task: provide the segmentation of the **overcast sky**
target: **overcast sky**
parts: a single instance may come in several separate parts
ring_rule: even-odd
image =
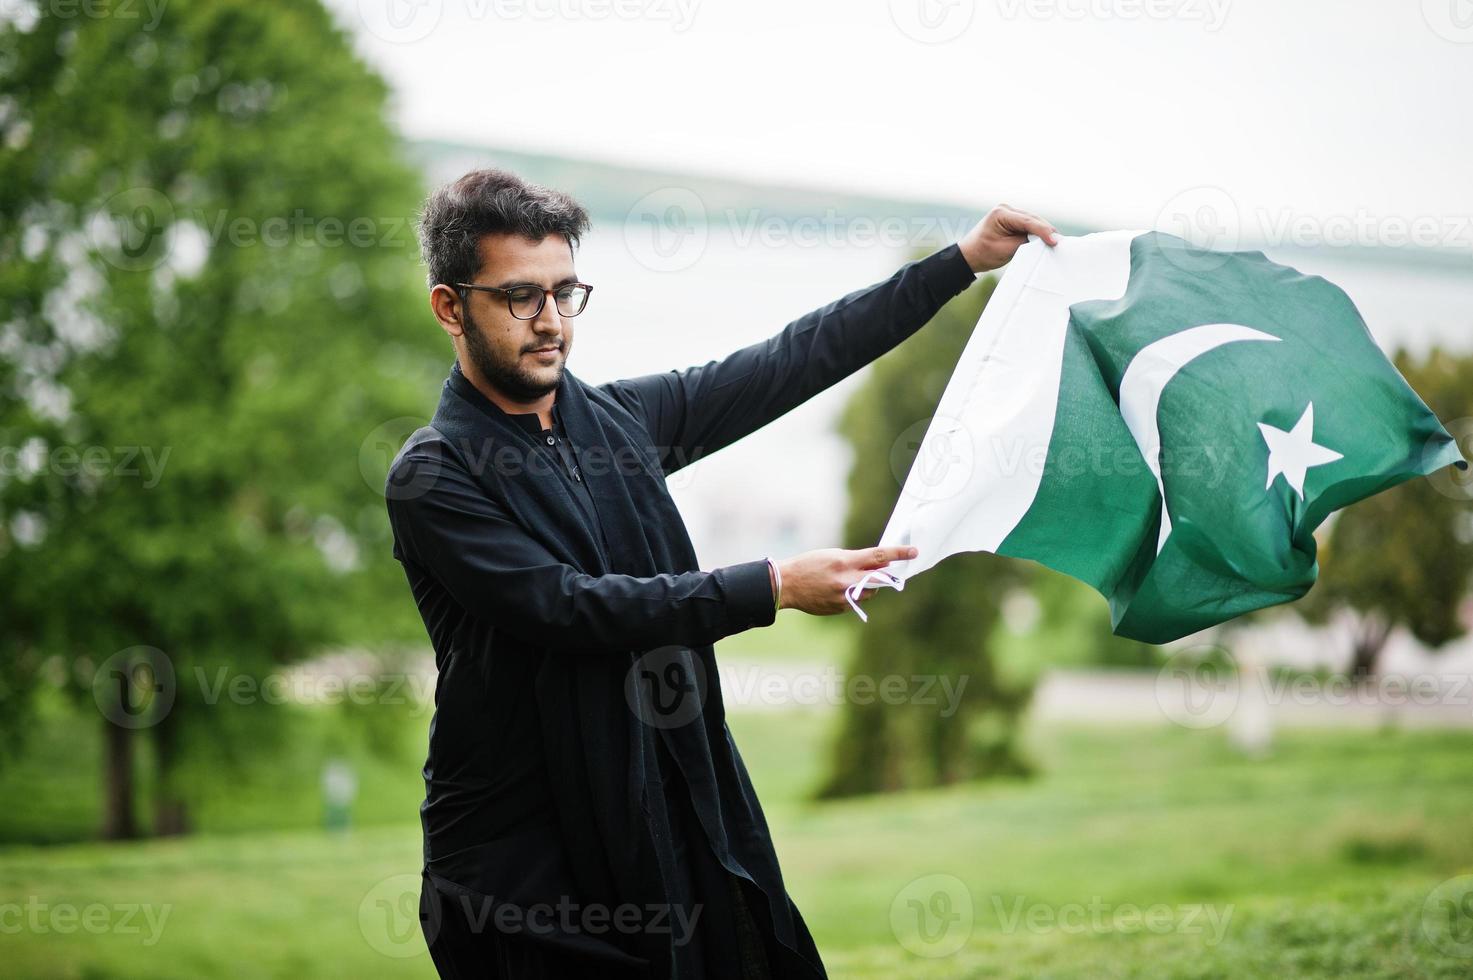
[[[1473,233],[1462,225],[1473,212],[1473,4],[1466,0],[644,0],[328,0],[396,90],[396,116],[407,134],[729,174],[756,179],[980,203],[1001,200],[1103,227],[1152,226],[1163,211],[1227,202],[1251,229],[1288,220],[1358,218],[1378,239],[1387,220],[1436,223],[1439,244],[1473,249]]]

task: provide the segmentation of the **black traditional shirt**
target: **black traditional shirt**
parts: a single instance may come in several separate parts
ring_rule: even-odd
[[[571,445],[565,432],[557,406],[551,408],[553,428],[544,428],[537,413],[508,413],[510,419],[521,426],[546,445],[555,449],[563,466],[563,472],[572,482],[576,498],[592,523],[597,526],[597,515],[595,506],[577,461],[575,450]],[[463,389],[473,387],[459,370],[458,363],[452,371],[459,380],[455,382],[467,397],[472,397]]]
[[[867,364],[921,328],[945,302],[976,280],[955,244],[794,321],[777,335],[704,365],[589,386],[566,370],[556,396],[553,429],[543,430],[537,416],[507,415],[453,369],[432,426],[415,433],[394,462],[386,489],[396,547],[435,650],[439,676],[422,808],[426,871],[440,886],[522,907],[561,895],[604,906],[646,895],[699,903],[718,916],[691,946],[642,931],[637,937],[558,933],[552,940],[624,962],[647,962],[659,977],[744,976],[742,963],[714,969],[712,950],[751,949],[755,924],[773,976],[823,976],[822,966],[800,914],[786,894],[761,809],[727,728],[711,643],[775,619],[768,564],[760,558],[703,572],[663,480],[669,473],[754,431]],[[678,646],[682,675],[705,674],[699,713],[676,726],[648,716],[638,689],[642,651]]]
[[[756,924],[749,900],[736,879],[725,875],[701,835],[677,766],[662,742],[657,743],[656,764],[660,782],[677,790],[673,795],[669,833],[677,876],[670,884],[669,902],[685,909],[684,921],[693,923],[690,936],[685,942],[690,961],[708,976],[720,976],[724,967],[740,965],[743,980],[772,977],[769,960],[760,928]],[[564,474],[593,526],[599,527],[596,508],[577,460],[577,452],[567,435],[556,403],[550,410],[552,425],[545,428],[538,413],[506,413],[507,417],[557,454]],[[484,398],[456,366],[452,370],[451,385],[468,400],[478,401]],[[500,408],[486,398],[483,407],[490,411]]]

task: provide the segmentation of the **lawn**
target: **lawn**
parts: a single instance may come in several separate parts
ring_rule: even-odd
[[[1030,731],[1027,744],[1040,772],[1034,779],[819,806],[805,799],[822,766],[826,716],[777,712],[740,716],[731,723],[767,807],[792,893],[807,917],[834,977],[1466,977],[1473,974],[1473,901],[1461,893],[1473,868],[1473,736],[1436,733],[1282,733],[1268,758],[1248,760],[1226,748],[1219,733],[1175,729]],[[419,843],[413,821],[329,834],[310,830],[206,835],[184,840],[130,845],[74,844],[0,849],[0,972],[14,977],[433,977],[412,917]]]

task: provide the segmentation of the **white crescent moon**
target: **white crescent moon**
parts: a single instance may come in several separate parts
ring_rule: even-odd
[[[1238,341],[1281,341],[1277,337],[1243,325],[1220,323],[1193,327],[1160,339],[1140,349],[1127,366],[1119,387],[1119,407],[1125,422],[1157,483],[1161,498],[1161,519],[1157,552],[1162,549],[1171,531],[1171,523],[1166,504],[1160,465],[1161,443],[1157,416],[1161,395],[1167,383],[1192,360],[1215,348]]]

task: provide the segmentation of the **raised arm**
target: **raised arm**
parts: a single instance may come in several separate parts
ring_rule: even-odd
[[[788,324],[779,334],[706,364],[611,382],[600,386],[642,420],[660,451],[663,470],[668,474],[751,433],[868,364],[919,330],[944,304],[974,282],[977,273],[1003,266],[1032,233],[1051,245],[1056,242],[1055,229],[1046,219],[1000,204],[959,241],[917,261],[908,263],[886,280],[851,293]]]
[[[945,303],[975,281],[975,275],[955,243],[923,259],[906,264],[886,280],[848,294],[787,324],[778,334],[706,364],[610,382],[600,386],[642,420],[661,453],[662,466],[667,475],[754,432],[889,351],[928,322]]]
[[[395,486],[425,487],[424,492],[387,501],[400,560],[417,565],[441,583],[466,612],[540,646],[561,650],[642,650],[664,645],[699,646],[755,626],[771,625],[775,617],[773,585],[767,561],[756,560],[705,571],[644,577],[616,574],[592,576],[559,561],[488,498],[472,478],[430,444],[405,454],[395,463]]]

